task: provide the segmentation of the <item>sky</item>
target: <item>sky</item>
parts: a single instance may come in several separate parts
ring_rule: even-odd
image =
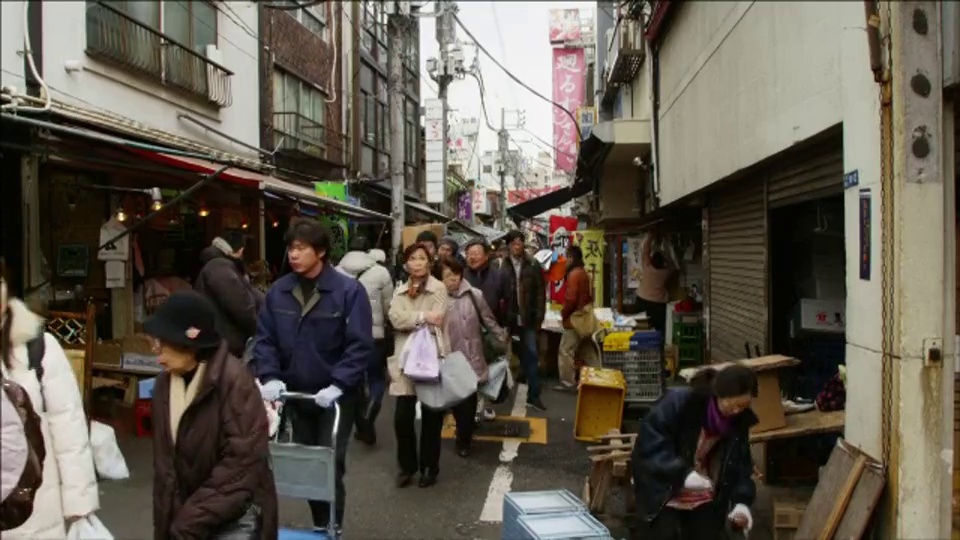
[[[549,9],[595,9],[595,2],[528,2],[502,1],[463,1],[458,3],[458,17],[483,47],[519,79],[548,98],[552,97],[552,78],[551,71],[552,49],[548,39]],[[480,51],[480,66],[486,89],[486,104],[490,122],[499,128],[501,107],[508,110],[519,109],[526,111],[526,128],[552,145],[552,106],[514,82]],[[448,93],[448,102],[453,114],[463,118],[470,117],[480,118],[479,152],[497,149],[497,134],[487,128],[483,119],[478,83],[472,76],[451,83]],[[426,69],[426,59],[440,56],[435,31],[435,18],[420,18],[420,49],[422,74],[421,95],[425,98],[436,98],[437,84],[430,79]],[[511,132],[514,140],[518,142],[526,156],[534,157],[542,150],[553,152],[525,131],[516,130]],[[465,45],[465,67],[471,64],[476,48]],[[471,40],[458,26],[456,37],[462,42]],[[432,1],[423,11],[433,11]]]

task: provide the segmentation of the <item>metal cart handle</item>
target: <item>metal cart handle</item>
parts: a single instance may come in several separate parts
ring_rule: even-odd
[[[333,402],[334,414],[334,419],[331,431],[331,447],[336,451],[336,444],[339,425],[341,414],[341,409],[338,402]],[[301,400],[314,402],[314,394],[298,392],[283,391],[280,395],[280,401],[297,400]]]

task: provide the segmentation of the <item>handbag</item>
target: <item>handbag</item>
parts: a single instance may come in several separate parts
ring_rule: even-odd
[[[484,359],[488,365],[496,361],[504,351],[502,347],[497,343],[494,335],[486,325],[480,308],[472,290],[467,293],[475,309],[479,321]]]
[[[260,538],[262,530],[262,522],[260,508],[256,505],[252,503],[247,506],[245,511],[240,517],[233,521],[225,524],[216,530],[210,538],[213,540],[255,540]]]
[[[576,311],[570,317],[570,321],[572,328],[581,339],[591,338],[598,329],[599,324],[594,313],[594,308],[592,303]]]
[[[512,384],[511,383],[509,364],[506,358],[501,358],[490,365],[488,369],[489,376],[487,381],[478,387],[478,393],[493,404],[499,404],[504,402],[509,398]]]
[[[477,392],[478,388],[478,378],[469,362],[462,353],[455,351],[449,354],[445,354],[441,351],[443,359],[440,365],[439,383],[415,381],[414,386],[417,397],[424,407],[434,410],[446,410],[462,402]],[[442,343],[443,339],[438,328],[438,343]]]
[[[416,382],[436,383],[440,379],[441,373],[441,360],[438,348],[439,339],[435,340],[427,325],[423,325],[407,340],[401,353],[400,362],[403,375]]]

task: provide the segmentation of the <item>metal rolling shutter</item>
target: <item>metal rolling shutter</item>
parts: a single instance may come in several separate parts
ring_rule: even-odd
[[[711,201],[708,218],[709,328],[710,357],[712,362],[726,361],[744,358],[747,354],[747,345],[752,356],[758,346],[762,355],[766,354],[768,339],[766,197],[762,182],[749,182],[745,187],[719,195]]]
[[[775,166],[771,168],[768,183],[768,202],[770,209],[841,194],[843,190],[843,161],[842,142],[838,142],[829,149],[807,154],[791,161],[785,166]]]

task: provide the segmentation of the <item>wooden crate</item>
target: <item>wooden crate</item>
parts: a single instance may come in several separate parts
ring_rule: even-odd
[[[612,430],[620,430],[626,393],[626,384],[621,372],[616,370],[586,367],[581,370],[581,378],[579,386],[574,425],[574,435],[577,440],[591,442],[599,441],[601,436],[608,434]]]
[[[773,516],[774,540],[792,540],[799,527],[808,502],[789,498],[777,498],[773,500]]]

